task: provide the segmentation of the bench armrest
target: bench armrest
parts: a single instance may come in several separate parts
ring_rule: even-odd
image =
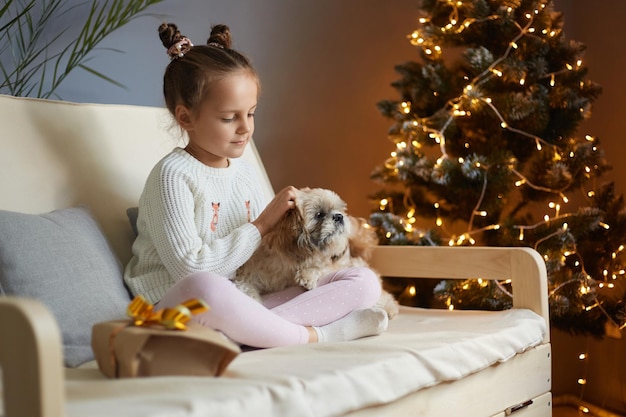
[[[519,247],[444,247],[422,246],[385,246],[381,245],[374,248],[370,262],[371,266],[383,276],[413,278],[458,279],[480,278],[491,280],[499,280],[510,279],[513,292],[513,307],[530,309],[544,318],[549,329],[548,283],[545,263],[540,254],[531,248]],[[548,331],[543,342],[549,342]]]
[[[3,341],[0,345],[0,365],[2,369],[2,390],[5,417],[64,417],[65,395],[64,372],[61,336],[57,323],[53,316],[40,302],[28,299],[4,296],[0,298],[0,333]]]

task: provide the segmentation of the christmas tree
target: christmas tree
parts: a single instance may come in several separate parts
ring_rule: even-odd
[[[574,333],[602,335],[608,330],[618,333],[626,327],[625,269],[622,258],[626,237],[626,222],[622,197],[615,194],[613,183],[601,184],[599,179],[610,167],[595,136],[576,134],[582,121],[590,116],[592,104],[602,89],[588,78],[583,59],[585,45],[565,39],[562,14],[555,11],[551,0],[422,0],[418,28],[408,37],[419,53],[420,60],[395,67],[401,78],[392,84],[401,98],[378,103],[381,113],[394,121],[388,135],[394,146],[389,158],[372,172],[372,178],[382,183],[382,189],[372,196],[378,208],[369,216],[382,244],[524,246],[535,248],[545,259],[548,270],[552,326]],[[499,309],[511,307],[510,287],[505,279],[492,283],[476,279],[465,281],[443,281],[434,289],[434,296],[451,308],[476,308]]]

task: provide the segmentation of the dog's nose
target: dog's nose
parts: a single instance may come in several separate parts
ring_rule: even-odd
[[[333,221],[336,223],[343,224],[343,220],[344,216],[340,213],[337,213],[333,215]]]

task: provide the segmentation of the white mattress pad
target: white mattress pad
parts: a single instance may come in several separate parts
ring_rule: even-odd
[[[67,369],[67,417],[216,416],[335,416],[370,406],[390,402],[416,391],[442,382],[455,380],[511,358],[515,355],[541,343],[547,330],[545,321],[532,311],[521,309],[493,312],[432,310],[402,307],[400,315],[391,321],[388,331],[382,335],[350,342],[306,345],[250,351],[240,354],[221,377],[162,377],[109,380],[102,376],[93,361],[77,369]]]

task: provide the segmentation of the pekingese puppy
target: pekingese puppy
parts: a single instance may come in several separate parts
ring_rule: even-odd
[[[300,286],[309,290],[315,288],[320,277],[337,270],[352,267],[368,267],[369,252],[378,242],[374,231],[366,227],[365,221],[348,215],[346,204],[334,191],[318,188],[302,188],[297,191],[296,200],[296,208],[286,213],[285,218],[263,237],[261,245],[248,261],[238,270],[233,280],[239,289],[253,298],[260,301],[261,295],[282,290],[292,286]],[[390,319],[397,314],[399,307],[397,302],[391,294],[383,290],[377,306],[385,309]]]

